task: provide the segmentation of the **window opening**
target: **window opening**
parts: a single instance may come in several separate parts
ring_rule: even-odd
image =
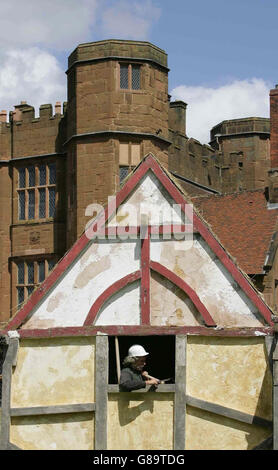
[[[38,264],[38,268],[39,274],[38,279],[39,283],[43,282],[45,278],[45,262],[43,261],[39,261]]]
[[[120,89],[131,90],[140,90],[141,88],[141,65],[135,64],[120,64]]]
[[[35,288],[44,281],[46,277],[53,268],[56,263],[55,259],[42,259],[34,261],[19,261],[16,263],[17,273],[17,281],[16,285],[17,297],[17,305],[19,306],[31,295]]]
[[[52,259],[53,260],[49,260],[48,263],[48,272],[50,272],[54,267],[56,263],[56,261]]]
[[[28,274],[28,284],[34,284],[35,280],[34,282],[34,262],[29,262],[28,264],[27,262]]]
[[[128,89],[128,65],[124,64],[121,64],[120,67],[120,88],[123,89]]]
[[[45,185],[46,185],[46,165],[44,164],[45,165],[40,165],[39,168],[39,184],[40,186]]]
[[[35,168],[36,167],[32,166],[28,168],[29,180],[29,187],[34,187],[35,185]]]
[[[130,168],[127,166],[120,166],[119,171],[120,184],[122,183],[125,178],[126,178],[130,171]]]
[[[26,184],[25,167],[23,168],[19,168],[19,188],[25,188]]]
[[[132,65],[132,89],[135,90],[139,90],[140,88],[140,66],[136,65]]]
[[[18,168],[18,219],[21,220],[42,219],[48,217],[55,218],[56,192],[56,183],[57,179],[56,168],[56,163],[50,163],[46,164],[42,164]]]
[[[119,351],[120,357],[120,362],[121,368],[124,359],[127,355],[129,347],[135,344],[141,344],[149,354],[145,368],[149,373],[151,375],[162,380],[170,378],[171,380],[167,381],[168,384],[175,383],[175,335],[168,336],[118,336]],[[118,384],[117,373],[116,353],[115,342],[115,337],[112,335],[109,339],[109,384]]]
[[[19,191],[18,195],[19,197],[19,220],[25,220],[25,192],[23,191]]]
[[[35,217],[35,190],[31,189],[33,190],[28,190],[28,219],[34,219]]]
[[[46,189],[44,188],[40,188],[39,191],[39,218],[45,218],[46,214]]]
[[[55,205],[56,193],[55,188],[49,188],[49,217],[54,217],[55,215]]]
[[[133,169],[136,166],[140,163],[141,157],[141,144],[138,142],[134,142],[131,141],[127,142],[119,142],[119,179],[121,184],[126,177]]]
[[[49,164],[49,184],[56,184],[56,167],[55,163],[51,163],[53,164]]]

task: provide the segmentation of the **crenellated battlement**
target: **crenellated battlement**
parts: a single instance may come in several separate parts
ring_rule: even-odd
[[[16,125],[20,125],[26,123],[37,123],[41,121],[49,120],[60,119],[65,115],[67,107],[67,102],[63,102],[63,104],[59,101],[55,102],[54,113],[52,104],[44,104],[40,105],[39,112],[39,116],[35,118],[35,108],[23,100],[19,105],[15,105],[13,111],[1,110],[0,113],[0,129],[6,128],[10,128],[10,125],[13,121]]]
[[[20,104],[14,106],[14,110],[7,113],[6,109],[0,112],[0,143],[1,147],[0,154],[0,159],[10,159],[27,156],[58,153],[62,151],[63,144],[66,138],[65,125],[65,118],[67,103],[56,102],[54,107],[50,104],[42,104],[39,108],[39,116],[35,117],[35,108],[25,101],[21,101]]]
[[[35,118],[35,107],[31,106],[24,101],[23,101],[18,105],[14,106],[15,109],[9,113],[9,122],[15,122],[16,124],[29,123],[36,123],[41,120],[52,119],[59,119],[64,116],[65,112],[66,112],[67,102],[63,102],[63,110],[62,105],[59,101],[55,103],[54,112],[52,104],[44,104],[40,105],[39,112],[39,116]],[[5,115],[7,111],[2,111],[2,122],[6,121]]]

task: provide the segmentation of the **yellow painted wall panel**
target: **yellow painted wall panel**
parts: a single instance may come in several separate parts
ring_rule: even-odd
[[[254,425],[243,423],[211,413],[188,406],[186,416],[186,450],[251,450],[266,439],[272,434],[271,429],[262,428]]]
[[[128,393],[110,394],[108,404],[108,450],[122,449],[127,450],[169,450],[173,449],[173,403],[174,395],[170,393],[159,394],[158,392],[136,393]]]
[[[10,441],[21,449],[26,450],[90,450],[94,448],[94,415],[91,413],[74,413],[72,414],[46,415],[42,416],[22,417],[12,418],[10,438]]]
[[[78,338],[64,338],[21,340],[18,355],[17,365],[15,368],[12,379],[11,398],[11,407],[18,407],[45,406],[64,404],[87,403],[94,401],[95,338],[84,337]]]
[[[186,393],[191,396],[247,413],[272,420],[272,379],[268,363],[266,350],[263,338],[237,338],[205,337],[189,336],[187,347],[187,376]]]

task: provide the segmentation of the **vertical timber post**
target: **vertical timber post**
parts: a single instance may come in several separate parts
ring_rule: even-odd
[[[107,450],[107,413],[108,391],[108,335],[96,335],[96,362],[95,385],[95,401],[96,405],[95,416],[95,450]]]
[[[273,356],[273,450],[278,450],[278,344],[277,344],[274,351]]]
[[[186,395],[186,356],[187,340],[187,336],[176,336],[176,344],[175,385],[174,416],[174,450],[185,450],[186,416],[186,403],[185,399]]]
[[[19,343],[18,338],[8,338],[8,347],[6,355],[3,366],[2,381],[2,402],[1,425],[1,429],[0,450],[8,450],[10,443],[10,429],[11,421],[10,417],[11,397],[12,367],[16,365],[16,359]]]

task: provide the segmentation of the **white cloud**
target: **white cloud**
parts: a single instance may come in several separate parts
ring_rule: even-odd
[[[19,46],[24,47],[36,45],[54,47],[57,49],[70,48],[74,47],[78,43],[90,40],[91,30],[96,18],[96,11],[100,0],[29,0],[25,1],[19,0],[11,0],[1,3],[0,28],[0,41],[1,47]]]
[[[181,85],[171,91],[172,100],[181,100],[188,103],[187,112],[187,136],[196,138],[203,143],[209,142],[210,138],[209,131],[215,125],[224,120],[247,117],[269,117],[269,91],[272,86],[262,79],[253,78],[249,80],[237,80],[217,88],[209,88],[198,86],[197,87]]]
[[[13,106],[24,100],[38,108],[40,104],[66,100],[66,77],[58,59],[58,51],[64,51],[65,59],[67,55],[66,49],[73,50],[77,44],[95,40],[101,34],[104,38],[114,36],[119,38],[142,39],[147,39],[152,23],[157,20],[160,14],[160,9],[149,0],[136,1],[118,0],[28,0],[24,2],[20,0],[10,0],[1,4],[0,29],[0,108],[11,110]]]
[[[0,56],[1,67],[0,70],[0,105],[1,109],[11,110],[14,105],[18,104],[23,100],[28,102],[28,104],[35,106],[37,115],[40,104],[49,103],[55,104],[56,101],[65,101],[66,97],[66,77],[57,60],[54,56],[47,52],[35,47],[26,49],[11,49]]]
[[[160,9],[149,0],[133,1],[121,0],[111,7],[105,10],[102,14],[102,22],[101,27],[104,37],[112,37],[117,39],[126,38],[124,39],[143,40],[148,39],[151,26],[156,21],[157,21],[160,15]]]

